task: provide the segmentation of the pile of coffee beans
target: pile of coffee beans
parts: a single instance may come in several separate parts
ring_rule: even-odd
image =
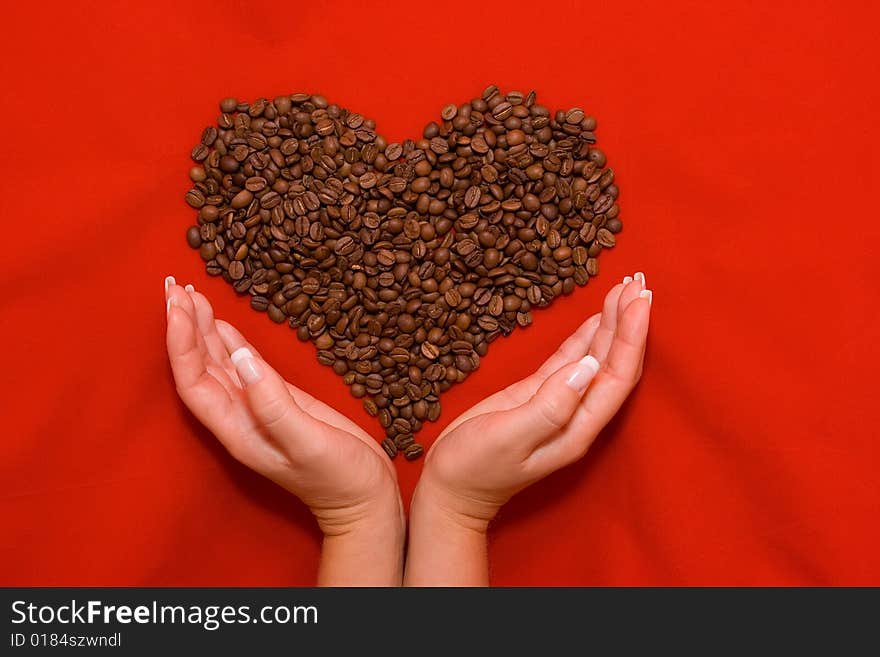
[[[442,107],[439,121],[428,123],[421,139],[392,144],[376,133],[375,122],[318,96],[301,93],[248,103],[223,98],[216,126],[207,126],[192,153],[191,186],[184,199],[199,215],[185,235],[190,247],[198,250],[210,275],[220,276],[274,322],[289,324],[301,339],[315,342],[318,361],[332,368],[387,432],[382,446],[392,459],[399,451],[412,461],[424,452],[414,436],[425,423],[439,418],[441,393],[477,369],[492,340],[532,323],[532,309],[543,307],[598,274],[598,253],[613,246],[621,227],[614,174],[595,142],[596,120],[579,108],[553,112],[536,102],[535,93],[503,92],[489,85],[478,99]]]

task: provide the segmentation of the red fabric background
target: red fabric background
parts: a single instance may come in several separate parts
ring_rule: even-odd
[[[871,271],[877,255],[877,17],[869,2],[462,3],[289,3],[249,2],[55,3],[23,2],[8,6],[0,40],[3,127],[0,208],[4,226],[2,255],[3,433],[0,445],[0,585],[304,585],[313,583],[319,546],[315,525],[297,500],[231,460],[177,401],[165,357],[162,278],[169,273],[209,294],[220,316],[234,321],[288,378],[378,433],[378,426],[292,332],[249,310],[220,279],[209,279],[183,236],[194,215],[184,203],[190,150],[227,93],[245,99],[311,89],[373,118],[390,141],[415,136],[446,102],[473,98],[489,83],[538,94],[551,108],[581,105],[599,119],[598,138],[618,176],[625,227],[615,251],[602,254],[600,278],[537,316],[534,326],[494,345],[479,372],[444,398],[444,416],[421,434],[428,441],[471,403],[533,370],[582,319],[598,309],[606,288],[626,274],[644,269],[656,298],[643,383],[585,460],[526,491],[504,508],[491,534],[492,582],[502,584],[880,584],[880,498],[876,393],[878,297]],[[422,465],[397,461],[407,503]]]

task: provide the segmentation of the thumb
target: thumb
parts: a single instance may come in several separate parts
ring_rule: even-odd
[[[600,367],[599,362],[590,354],[577,361],[564,366],[548,377],[531,398],[521,405],[497,415],[495,419],[499,430],[508,432],[510,438],[529,451],[538,446],[567,424],[574,414],[584,394]]]
[[[281,376],[259,356],[254,354],[248,347],[241,347],[230,354],[230,358],[241,380],[250,410],[256,420],[284,450],[287,455],[294,460],[299,460],[308,451],[318,446],[321,441],[314,440],[317,427],[313,419],[296,404]]]

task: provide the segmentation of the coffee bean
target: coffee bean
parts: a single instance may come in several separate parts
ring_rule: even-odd
[[[241,191],[230,200],[229,203],[230,207],[234,209],[240,209],[246,207],[253,199],[253,193],[245,189]]]
[[[438,121],[427,124],[422,139],[391,143],[376,134],[374,122],[311,94],[294,94],[245,103],[229,97],[220,101],[221,117],[204,131],[190,155],[198,164],[189,169],[190,188],[184,199],[199,215],[186,232],[187,244],[198,251],[210,276],[222,276],[239,294],[249,294],[251,307],[294,329],[299,339],[315,343],[318,361],[332,368],[387,432],[382,448],[392,457],[399,451],[416,459],[424,450],[413,438],[425,421],[436,421],[440,414],[439,395],[474,372],[494,339],[533,322],[532,312],[597,275],[600,250],[613,247],[622,225],[614,172],[605,166],[606,155],[595,146],[596,121],[579,108],[553,113],[536,102],[536,93],[507,92],[491,85],[471,103],[444,105]]]
[[[389,438],[385,438],[382,442],[382,447],[390,459],[394,459],[398,453],[398,449],[393,440]]]
[[[465,195],[464,202],[466,207],[470,209],[474,208],[478,205],[480,200],[481,194],[479,187],[475,186],[470,186]]]
[[[497,104],[492,112],[493,117],[499,121],[503,121],[513,113],[513,107],[511,103],[505,101]]]
[[[219,104],[221,112],[229,114],[235,111],[238,105],[238,100],[232,97],[228,97],[221,100]]]
[[[408,446],[404,451],[404,455],[407,460],[411,461],[416,459],[421,456],[424,450],[423,445],[415,443]]]
[[[200,190],[196,189],[190,189],[186,194],[185,199],[188,205],[192,207],[197,209],[202,207],[205,203],[205,196]]]
[[[584,112],[579,108],[574,108],[565,113],[565,122],[569,124],[575,125],[580,124],[583,120],[585,116]]]
[[[531,312],[518,312],[516,315],[516,320],[518,325],[524,327],[529,326],[533,320]]]
[[[238,280],[242,278],[245,273],[245,269],[243,263],[237,260],[233,260],[235,261],[230,262],[228,269],[229,276],[234,280]]]
[[[616,241],[614,234],[604,228],[598,229],[596,240],[604,247],[610,248],[614,246]]]
[[[507,294],[503,299],[503,308],[504,312],[513,312],[519,309],[522,300],[518,296],[511,294]]]
[[[209,147],[202,143],[200,143],[194,147],[191,152],[191,158],[197,162],[201,162],[207,159],[210,152]]]
[[[387,146],[385,150],[385,156],[388,161],[391,162],[398,160],[402,157],[403,153],[403,147],[398,143],[392,143]]]
[[[368,415],[375,417],[378,412],[378,407],[376,403],[373,399],[364,399],[363,406]]]
[[[187,231],[186,236],[187,242],[191,248],[197,249],[201,246],[202,242],[199,226],[191,226]]]
[[[279,308],[273,304],[268,305],[268,314],[270,318],[273,322],[279,323],[284,322],[287,318],[285,313]]]
[[[458,307],[461,303],[463,298],[461,293],[457,290],[451,287],[445,294],[444,298],[447,304],[452,308]]]

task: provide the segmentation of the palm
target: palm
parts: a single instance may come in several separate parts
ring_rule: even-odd
[[[582,457],[600,430],[615,413],[640,377],[650,304],[635,304],[644,287],[643,278],[638,283],[617,285],[607,294],[602,312],[588,319],[535,373],[483,400],[457,418],[444,430],[427,455],[426,472],[438,484],[482,506],[481,513],[488,517],[513,493],[557,469]],[[594,380],[588,393],[575,395],[562,382],[587,353],[597,363],[606,363],[600,371],[593,371]]]
[[[486,416],[518,407],[528,401],[548,377],[564,365],[579,357],[589,349],[600,327],[601,314],[595,314],[585,321],[536,372],[522,380],[516,382],[479,402],[450,423],[448,427],[441,433],[435,445],[443,438],[467,422]]]

